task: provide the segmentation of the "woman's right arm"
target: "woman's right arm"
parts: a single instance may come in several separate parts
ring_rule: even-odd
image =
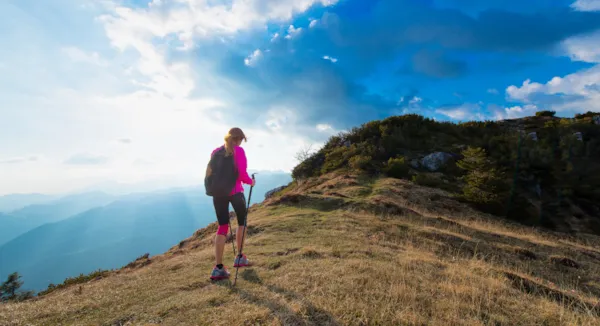
[[[236,160],[238,168],[239,173],[239,177],[242,182],[246,184],[250,185],[254,184],[252,178],[248,175],[247,168],[247,160],[244,149],[240,147],[237,147],[236,154]]]

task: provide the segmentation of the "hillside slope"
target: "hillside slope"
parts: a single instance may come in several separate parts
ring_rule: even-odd
[[[360,177],[338,173],[330,173],[292,185],[264,203],[252,207],[249,218],[249,235],[245,251],[256,265],[240,271],[237,287],[232,289],[229,281],[212,283],[208,278],[213,262],[212,240],[216,229],[216,223],[199,230],[163,255],[139,259],[126,267],[89,282],[66,287],[29,301],[0,305],[0,324],[5,325],[366,325],[534,325],[599,325],[600,318],[600,238],[592,235],[566,236],[513,225],[477,212],[453,199],[449,192],[420,186],[406,180]],[[226,265],[231,266],[233,256],[230,242],[226,247]]]

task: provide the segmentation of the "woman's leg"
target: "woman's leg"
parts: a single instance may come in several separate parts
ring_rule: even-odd
[[[231,197],[231,203],[236,214],[238,223],[238,228],[236,234],[236,240],[238,253],[241,253],[242,245],[242,234],[247,231],[244,225],[247,214],[246,202],[244,193],[241,192],[236,194]],[[247,237],[247,232],[244,236],[244,240]]]
[[[215,236],[215,255],[216,265],[221,265],[222,263],[223,255],[229,223],[229,198],[225,197],[221,198],[213,197],[213,202],[218,221],[219,226],[217,232]]]

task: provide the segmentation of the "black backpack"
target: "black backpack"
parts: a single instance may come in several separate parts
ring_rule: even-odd
[[[229,196],[234,187],[238,177],[238,172],[235,164],[233,155],[226,156],[226,152],[225,147],[221,147],[218,151],[215,152],[208,163],[204,182],[205,183],[206,195],[214,197],[225,197]]]

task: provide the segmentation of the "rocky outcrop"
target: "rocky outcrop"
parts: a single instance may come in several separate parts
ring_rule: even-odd
[[[435,152],[425,157],[421,160],[421,164],[430,171],[434,172],[437,171],[449,161],[453,159],[453,155],[443,152]]]
[[[282,187],[278,187],[269,191],[265,194],[265,200],[270,198],[276,193],[286,188],[288,186],[280,186]]]

